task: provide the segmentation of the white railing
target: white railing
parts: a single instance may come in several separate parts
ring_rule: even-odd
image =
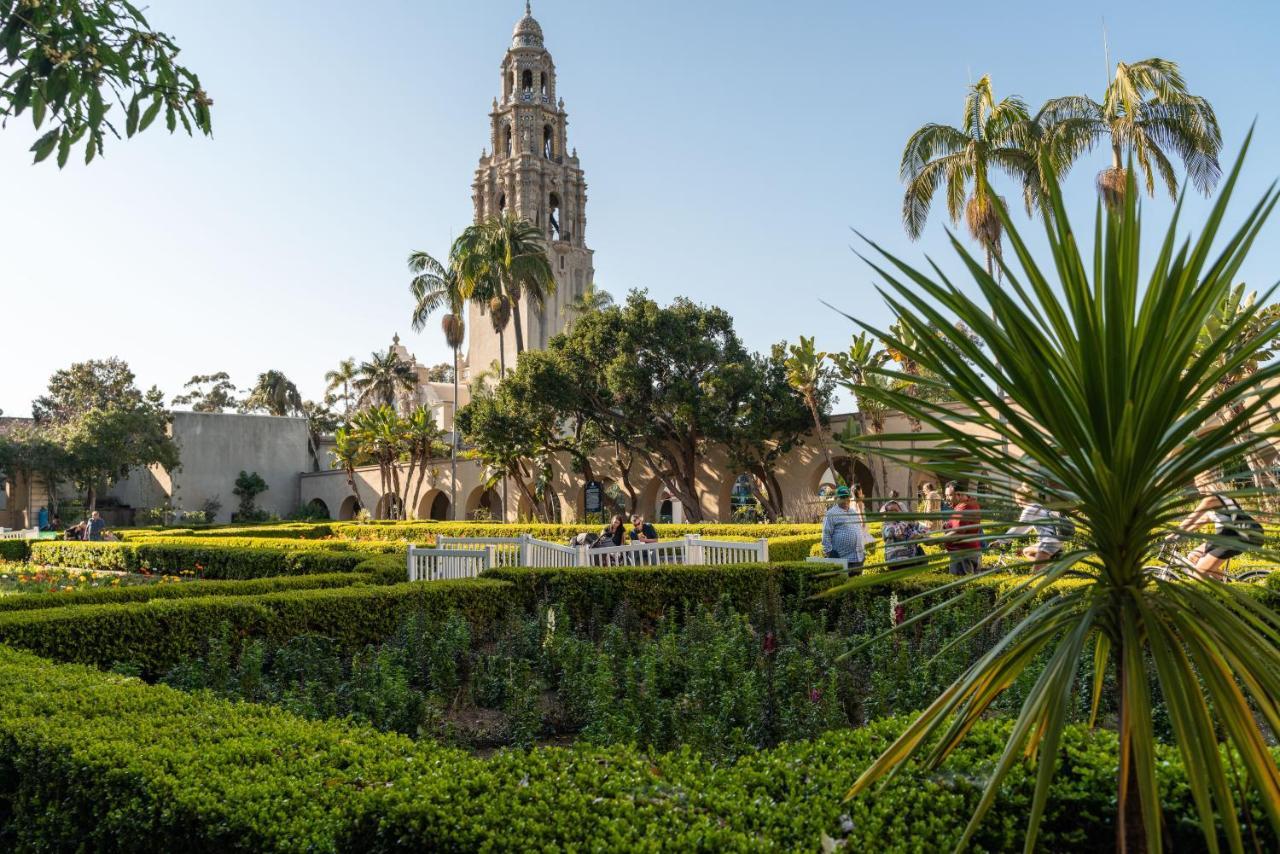
[[[408,581],[431,581],[474,578],[491,567],[491,553],[487,550],[462,549],[422,548],[410,546],[408,553]]]
[[[475,577],[485,569],[501,567],[555,568],[617,566],[699,565],[723,565],[741,563],[768,562],[768,544],[766,538],[748,542],[703,540],[699,535],[687,535],[679,540],[649,543],[639,542],[606,547],[566,546],[537,539],[526,533],[516,537],[502,538],[439,537],[435,548],[410,548],[408,561],[409,581]]]
[[[37,526],[32,528],[17,530],[6,530],[0,533],[0,540],[21,539],[37,539],[39,535],[39,530]]]

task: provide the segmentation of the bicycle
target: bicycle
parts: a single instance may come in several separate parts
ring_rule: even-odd
[[[1165,543],[1156,551],[1153,562],[1143,565],[1143,572],[1152,574],[1159,579],[1168,581],[1189,577],[1199,577],[1195,564],[1173,549],[1172,544]],[[1233,574],[1230,570],[1231,562],[1229,559],[1222,570],[1222,580],[1229,582],[1256,583],[1270,576],[1273,569],[1249,568]]]

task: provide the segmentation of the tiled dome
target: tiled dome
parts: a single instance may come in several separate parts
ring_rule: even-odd
[[[532,17],[530,3],[526,1],[526,13],[517,23],[514,29],[512,45],[513,48],[524,47],[543,47],[543,33],[540,24]]]

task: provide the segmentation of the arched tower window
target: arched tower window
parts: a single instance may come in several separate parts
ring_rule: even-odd
[[[504,127],[503,136],[503,151],[505,152],[505,156],[510,157],[512,154],[512,129],[510,124],[506,124]]]
[[[515,72],[514,69],[509,74],[504,76],[504,100],[509,99],[515,86]]]
[[[497,204],[499,214],[503,213],[505,210],[506,201],[505,197],[505,193],[499,193]]]
[[[529,69],[525,69],[522,73],[522,89],[527,92],[533,90],[533,72]]]
[[[551,193],[548,200],[549,218],[549,235],[550,239],[555,240],[561,239],[559,220],[560,210],[560,201],[556,193]]]
[[[539,75],[540,89],[541,95],[545,97],[548,93],[548,87],[547,74],[544,72],[540,72]]]
[[[554,145],[554,135],[552,127],[549,124],[544,126],[543,142],[544,158],[551,159],[555,156]]]

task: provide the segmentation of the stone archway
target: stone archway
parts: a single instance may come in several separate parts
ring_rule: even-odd
[[[448,495],[445,491],[438,489],[433,489],[423,496],[418,506],[416,518],[420,520],[447,521],[450,517],[450,504]]]
[[[873,472],[864,462],[845,455],[834,457],[833,461],[836,475],[847,485],[856,485],[862,489],[864,495],[868,498],[875,496],[876,481]],[[824,456],[815,463],[808,480],[811,496],[824,497],[838,485],[833,477]]]
[[[482,517],[487,516],[486,521],[502,521],[502,506],[501,497],[495,489],[482,486],[478,486],[470,493],[465,504],[466,512],[466,519],[471,520],[476,519],[478,514]]]
[[[373,517],[380,520],[395,519],[399,519],[403,518],[403,503],[399,497],[392,493],[387,493],[379,500]]]
[[[338,517],[339,520],[347,521],[355,519],[362,508],[355,496],[347,496],[340,506]]]
[[[307,504],[314,515],[321,517],[326,520],[333,518],[326,503],[321,498],[314,498]]]

